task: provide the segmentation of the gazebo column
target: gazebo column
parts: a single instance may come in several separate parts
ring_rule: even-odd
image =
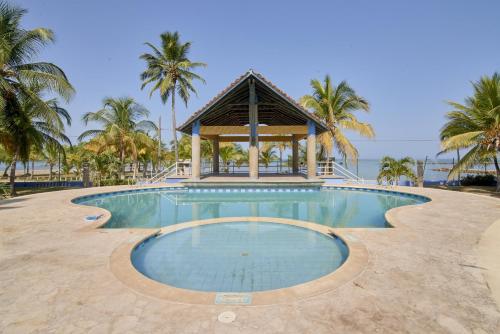
[[[307,123],[308,127],[307,144],[307,174],[309,179],[313,179],[316,178],[316,130],[315,125],[310,119]]]
[[[258,133],[258,110],[256,94],[255,89],[255,80],[251,79],[249,82],[249,125],[250,129],[249,146],[249,177],[252,179],[258,179],[259,163]]]
[[[201,160],[200,137],[200,121],[198,120],[193,123],[192,129],[192,160],[191,158],[192,164],[192,180],[199,180],[201,172]]]
[[[213,140],[213,169],[213,174],[218,175],[219,173],[219,136],[216,136]]]
[[[299,144],[298,139],[296,135],[293,135],[292,138],[292,173],[294,174],[298,174],[299,172]]]

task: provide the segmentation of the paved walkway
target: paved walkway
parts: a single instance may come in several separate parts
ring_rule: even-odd
[[[351,229],[351,233],[364,243],[369,253],[369,264],[358,277],[330,292],[308,299],[280,305],[240,307],[213,305],[205,306],[174,303],[140,294],[121,283],[108,268],[111,253],[125,242],[139,239],[145,232],[124,229],[106,230],[84,230],[83,216],[100,210],[70,204],[69,199],[81,194],[107,190],[101,189],[72,190],[33,195],[0,202],[0,333],[110,333],[300,333],[500,333],[500,313],[483,275],[488,269],[482,267],[477,254],[477,245],[483,233],[500,215],[500,200],[491,198],[442,190],[404,188],[400,189],[432,196],[433,201],[424,205],[393,209],[387,216],[399,227],[392,229]],[[217,321],[217,316],[224,311],[236,312],[236,320],[228,325]]]

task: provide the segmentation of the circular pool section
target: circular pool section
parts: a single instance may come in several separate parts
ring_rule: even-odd
[[[201,225],[150,238],[138,245],[132,252],[132,263],[139,272],[153,280],[179,288],[211,292],[255,292],[289,287],[317,279],[334,271],[343,264],[348,255],[348,249],[342,239],[297,226],[277,223],[259,222],[233,222]]]

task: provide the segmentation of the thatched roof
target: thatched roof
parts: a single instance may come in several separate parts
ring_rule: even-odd
[[[192,125],[196,120],[200,120],[202,126],[243,126],[249,124],[249,86],[248,81],[253,78],[255,81],[255,88],[257,97],[258,109],[258,116],[259,124],[272,125],[305,125],[309,119],[314,122],[316,126],[316,132],[321,133],[327,131],[327,127],[321,120],[298,104],[297,102],[261,75],[252,70],[250,70],[237,79],[202,108],[191,116],[185,123],[178,127],[178,130],[187,134],[191,134],[191,129]]]

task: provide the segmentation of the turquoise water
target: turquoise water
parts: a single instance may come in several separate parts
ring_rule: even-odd
[[[236,222],[204,225],[179,231],[150,239],[136,248],[132,254],[132,262],[137,270],[151,279],[180,288],[203,291],[224,292],[254,292],[288,287],[316,279],[333,271],[343,264],[348,254],[347,247],[340,239],[324,235],[314,231],[295,226],[272,223]]]
[[[307,191],[299,189],[209,189],[204,192],[189,192],[185,190],[166,190],[134,191],[76,199],[76,203],[104,208],[111,212],[112,217],[104,227],[111,228],[135,227],[142,228],[156,228],[194,220],[224,217],[252,216],[286,218],[308,221],[333,227],[387,227],[384,215],[387,210],[396,207],[426,202],[425,197],[411,196],[393,192],[354,190],[336,188],[332,189],[323,188]]]

